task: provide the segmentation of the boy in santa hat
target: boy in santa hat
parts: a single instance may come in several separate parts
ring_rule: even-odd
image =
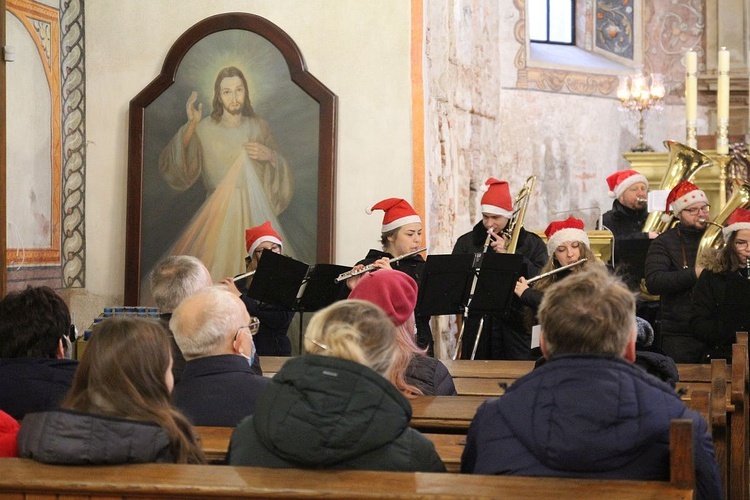
[[[482,220],[475,224],[471,231],[459,237],[454,246],[452,253],[457,254],[488,252],[505,253],[509,237],[504,233],[514,212],[513,204],[508,183],[494,178],[489,178],[484,185],[484,193],[481,199]],[[523,319],[519,304],[514,300],[508,312],[501,315],[485,317],[482,335],[475,359],[529,359],[530,351],[530,334],[523,325]],[[548,257],[546,246],[541,238],[521,227],[515,253],[523,256],[524,266],[523,277],[530,278],[536,276],[547,261]],[[480,321],[481,315],[470,314],[465,326],[462,344],[462,359],[469,359],[472,352]],[[489,244],[485,248],[489,235]]]
[[[688,181],[681,181],[669,193],[662,219],[666,222],[676,218],[678,223],[654,239],[646,256],[645,269],[646,287],[650,293],[660,295],[661,309],[661,348],[678,363],[699,363],[705,348],[705,344],[690,334],[690,320],[692,312],[691,292],[703,269],[702,265],[696,262],[696,256],[699,244],[707,225],[710,207],[706,194],[695,185]]]
[[[658,232],[643,232],[643,227],[648,216],[647,206],[648,184],[646,177],[634,170],[625,170],[615,172],[606,179],[609,189],[608,195],[614,199],[612,209],[602,216],[602,222],[606,229],[611,230],[616,240],[647,239],[653,239],[658,236]]]

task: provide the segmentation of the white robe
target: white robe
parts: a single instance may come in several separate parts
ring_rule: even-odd
[[[281,154],[266,121],[256,116],[243,118],[240,126],[230,127],[223,122],[216,124],[209,115],[201,120],[187,146],[183,148],[183,135],[187,124],[181,128],[162,152],[159,159],[160,172],[172,188],[181,191],[188,189],[201,176],[208,196],[183,233],[169,250],[168,255],[192,255],[202,260],[215,281],[244,272],[245,242],[245,229],[259,225],[269,220],[285,241],[276,216],[288,206],[293,193],[293,181],[288,164]],[[247,142],[259,142],[274,152],[276,163],[251,160],[242,146]],[[285,242],[285,253],[294,253]]]

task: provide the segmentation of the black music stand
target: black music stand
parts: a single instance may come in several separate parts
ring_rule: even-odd
[[[428,255],[422,280],[420,284],[416,311],[423,315],[463,314],[468,306],[469,312],[476,312],[484,314],[498,314],[507,310],[516,282],[521,274],[523,256],[516,254],[504,254],[491,253],[483,254]],[[473,294],[470,294],[473,280],[477,279]]]
[[[726,284],[724,309],[719,311],[722,319],[722,334],[732,339],[737,331],[746,331],[750,330],[750,308],[747,307],[750,302],[750,279],[735,275],[728,278]]]
[[[623,279],[632,291],[639,291],[641,278],[645,277],[645,260],[652,241],[652,239],[615,240],[613,247],[613,257],[612,262],[615,270]]]
[[[334,279],[340,274],[349,270],[349,267],[330,264],[320,264],[310,265],[271,251],[264,250],[247,293],[253,299],[273,305],[285,308],[300,315],[300,328],[299,349],[302,354],[303,340],[303,313],[316,311],[346,297],[348,293],[345,282],[335,283]]]

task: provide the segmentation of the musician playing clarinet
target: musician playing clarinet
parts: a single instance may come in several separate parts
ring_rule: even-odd
[[[458,254],[488,252],[505,253],[509,238],[506,230],[514,210],[508,183],[490,177],[484,184],[484,193],[481,199],[482,220],[475,225],[471,231],[458,238],[452,252]],[[530,355],[530,333],[524,326],[520,304],[513,300],[508,312],[501,315],[485,317],[482,334],[475,359],[493,359],[526,360]],[[523,256],[524,268],[523,274],[527,279],[536,276],[547,261],[547,250],[541,238],[521,227],[515,253]],[[461,351],[463,359],[470,359],[482,315],[470,313],[464,327]]]
[[[382,210],[384,214],[381,230],[380,242],[382,246],[382,250],[371,249],[363,260],[357,263],[353,270],[357,270],[371,263],[376,269],[394,269],[405,273],[411,277],[419,284],[424,271],[425,261],[421,255],[415,254],[404,258],[402,256],[418,251],[422,244],[422,234],[423,230],[421,218],[406,200],[399,198],[388,198],[377,203],[367,210],[368,215],[377,210]],[[433,339],[429,322],[430,317],[421,315],[417,312],[415,317],[416,321],[416,341],[418,346],[423,349],[428,349],[428,354],[433,355]],[[352,290],[361,277],[347,279],[347,286]],[[391,261],[396,258],[400,260]]]
[[[735,340],[735,331],[748,331],[750,315],[746,312],[750,303],[750,210],[738,208],[729,217],[727,225],[723,230],[724,245],[721,250],[703,253],[701,261],[705,268],[701,274],[693,290],[693,311],[690,327],[693,336],[706,344],[707,348],[701,361],[708,361],[714,358],[731,359],[731,347]]]

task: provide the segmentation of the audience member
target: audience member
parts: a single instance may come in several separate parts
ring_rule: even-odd
[[[71,317],[67,305],[50,287],[43,286],[10,293],[0,302],[0,378],[4,387],[0,392],[0,408],[19,421],[28,413],[56,408],[70,388],[78,362],[70,359],[71,343],[69,336],[71,329]]]
[[[61,409],[27,414],[22,423],[18,436],[19,455],[46,463],[69,464],[111,464],[156,462],[201,463],[205,461],[197,437],[186,418],[171,405],[170,398],[173,382],[171,367],[172,359],[168,336],[159,322],[140,318],[116,317],[107,319],[95,326],[69,393],[61,405]]]
[[[212,279],[208,270],[198,258],[187,255],[177,255],[166,257],[156,265],[149,275],[150,291],[160,313],[160,319],[169,333],[172,348],[173,360],[173,374],[175,383],[180,382],[185,364],[185,359],[174,339],[174,335],[169,329],[169,322],[173,312],[184,299],[203,289],[212,285]]]
[[[181,381],[175,385],[174,402],[190,419],[194,425],[234,427],[243,418],[253,413],[258,396],[270,380],[254,373],[251,367],[255,353],[252,336],[258,331],[259,325],[257,318],[251,318],[241,300],[223,286],[214,286],[202,290],[184,300],[175,310],[170,321],[170,328],[174,333],[176,342],[187,360]]]
[[[357,284],[350,294],[349,298],[369,301],[381,308],[396,326],[397,332],[397,356],[390,377],[391,382],[409,399],[421,395],[455,395],[456,391],[452,377],[443,363],[437,359],[426,355],[426,349],[420,349],[416,344],[416,329],[414,311],[417,299],[417,285],[413,278],[404,273],[389,269],[383,269],[365,275]]]
[[[470,427],[462,460],[462,471],[466,473],[669,481],[669,428],[671,419],[686,418],[693,420],[695,463],[698,498],[709,499],[722,498],[722,485],[710,435],[703,417],[686,407],[670,386],[634,366],[636,336],[634,296],[618,278],[610,276],[602,269],[574,274],[547,290],[540,308],[542,352],[549,362],[514,382],[502,398],[488,400],[479,407]]]
[[[230,464],[282,468],[345,469],[443,472],[445,468],[431,441],[409,426],[411,407],[408,401],[389,380],[397,350],[396,329],[385,313],[372,303],[358,300],[344,300],[333,304],[315,314],[311,319],[305,335],[307,354],[287,361],[260,398],[254,415],[242,421],[233,433],[228,454]]]
[[[7,413],[1,410],[0,411],[0,457],[18,457],[17,435],[20,428],[19,422]]]

